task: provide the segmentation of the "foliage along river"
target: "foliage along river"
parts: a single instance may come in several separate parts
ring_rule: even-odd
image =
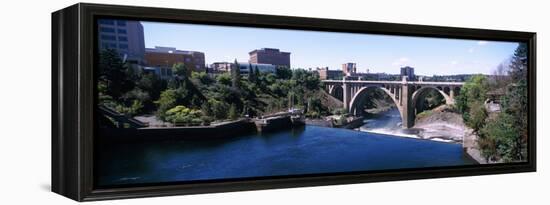
[[[306,126],[302,128],[266,134],[254,134],[234,138],[198,141],[156,142],[128,144],[102,149],[99,155],[99,176],[98,185],[103,186],[142,183],[154,183],[253,177],[364,171],[445,166],[453,166],[475,164],[463,152],[461,144],[457,144],[400,137],[396,136],[343,129],[312,126]],[[385,126],[396,129],[400,120],[391,115],[396,113],[389,111],[387,116],[377,117],[366,121],[374,127],[365,129],[380,129]]]

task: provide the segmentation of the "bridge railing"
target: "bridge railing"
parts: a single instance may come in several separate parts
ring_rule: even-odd
[[[335,83],[348,83],[369,84],[398,84],[403,85],[401,84],[416,85],[433,85],[460,86],[464,85],[464,82],[449,82],[429,81],[373,81],[353,80],[322,80],[322,82]]]

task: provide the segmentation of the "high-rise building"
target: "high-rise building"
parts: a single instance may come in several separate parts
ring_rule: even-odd
[[[139,21],[116,20],[108,19],[100,19],[98,22],[98,31],[99,35],[98,37],[99,49],[113,49],[118,52],[123,60],[138,64],[143,64],[144,59],[145,48],[143,26]]]
[[[412,81],[414,81],[416,77],[415,78],[414,69],[413,67],[405,66],[400,68],[400,72],[401,76],[407,76],[407,80]]]
[[[255,50],[249,52],[249,57],[250,57],[249,61],[250,63],[259,64],[269,64],[277,66],[283,66],[289,68],[290,68],[290,52],[283,52],[278,49],[272,48],[261,48],[263,49]]]
[[[146,48],[145,55],[145,59],[148,66],[159,67],[171,67],[175,64],[179,63],[183,63],[186,67],[192,71],[198,71],[200,72],[205,71],[205,57],[204,53],[196,51],[188,51],[178,50],[173,47],[161,47],[157,46],[154,48]]]
[[[357,71],[356,67],[356,63],[346,63],[342,64],[342,70],[345,76],[353,76]]]

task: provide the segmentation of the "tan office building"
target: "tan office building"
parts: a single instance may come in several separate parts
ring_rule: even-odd
[[[249,53],[249,63],[260,64],[269,64],[277,66],[283,66],[289,68],[290,68],[290,52],[283,52],[278,49],[272,48],[263,48],[261,49],[254,50],[250,52]]]

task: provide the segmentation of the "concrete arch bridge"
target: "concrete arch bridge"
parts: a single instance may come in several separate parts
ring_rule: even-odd
[[[343,106],[349,113],[357,116],[362,115],[364,111],[362,106],[366,100],[366,93],[370,90],[377,89],[381,90],[389,96],[395,104],[401,115],[403,128],[409,128],[413,126],[417,112],[417,104],[425,99],[428,90],[433,90],[442,95],[445,100],[446,104],[455,104],[455,97],[460,91],[464,83],[460,82],[437,82],[415,81],[408,81],[404,77],[402,81],[374,81],[352,80],[323,80],[327,92],[331,95],[339,99],[343,102]]]

